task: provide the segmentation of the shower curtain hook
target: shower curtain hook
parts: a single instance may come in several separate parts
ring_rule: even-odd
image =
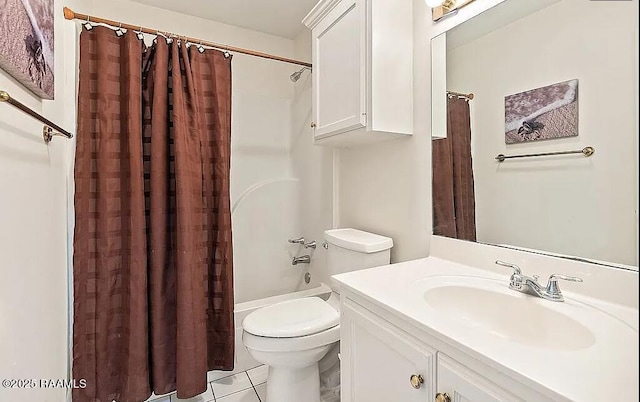
[[[204,53],[205,51],[205,49],[203,45],[202,44],[202,40],[200,40],[198,44],[197,49],[199,53]]]
[[[87,21],[83,24],[84,28],[88,31],[92,30],[93,26],[91,24],[90,17],[91,16],[87,15]]]
[[[229,58],[230,56],[230,55],[229,51],[228,46],[225,46],[224,56],[225,58]]]
[[[124,31],[122,29],[122,24],[120,21],[118,28],[115,32],[118,37],[122,37],[120,36],[124,35]]]
[[[161,36],[165,38],[165,40],[167,43],[168,44],[172,43],[172,39],[168,36],[166,35],[170,35],[170,33],[166,33],[162,31],[158,30],[157,31],[156,42],[157,40],[157,36]]]
[[[134,31],[136,34],[139,40],[143,40],[144,38],[144,33],[142,31],[142,26],[140,26],[138,31]]]

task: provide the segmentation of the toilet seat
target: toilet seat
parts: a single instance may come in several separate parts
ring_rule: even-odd
[[[290,338],[307,336],[322,332],[338,325],[340,317],[338,312],[323,300],[318,297],[305,297],[274,304],[254,311],[245,318],[242,325],[245,331],[253,335],[272,338]]]
[[[340,339],[340,325],[336,326],[315,334],[305,336],[289,338],[278,338],[266,337],[254,335],[244,330],[242,337],[244,345],[249,349],[262,352],[298,352],[332,344]]]
[[[243,322],[243,341],[246,347],[257,351],[268,352],[287,352],[307,350],[330,344],[339,340],[340,333],[339,320],[339,313],[325,301],[317,297],[307,297],[274,304],[260,309],[248,315]]]

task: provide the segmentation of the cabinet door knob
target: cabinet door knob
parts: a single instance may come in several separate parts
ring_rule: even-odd
[[[312,127],[310,128],[315,128],[316,126],[317,125],[313,122],[311,122],[310,126]]]
[[[412,376],[411,374],[410,380],[411,386],[415,389],[420,389],[422,384],[424,383],[424,379],[422,375],[418,375],[414,374]]]
[[[446,393],[437,393],[435,398],[436,402],[451,402],[451,400],[450,396]]]

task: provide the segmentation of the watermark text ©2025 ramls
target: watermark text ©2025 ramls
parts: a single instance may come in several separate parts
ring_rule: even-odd
[[[35,388],[86,388],[87,384],[86,379],[11,379],[2,379],[2,388],[20,388],[24,389]]]

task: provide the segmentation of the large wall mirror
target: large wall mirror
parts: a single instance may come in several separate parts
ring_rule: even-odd
[[[638,270],[638,1],[541,0],[535,1],[507,0],[432,39],[433,189],[434,235],[444,236]],[[501,163],[497,155],[507,157]]]

